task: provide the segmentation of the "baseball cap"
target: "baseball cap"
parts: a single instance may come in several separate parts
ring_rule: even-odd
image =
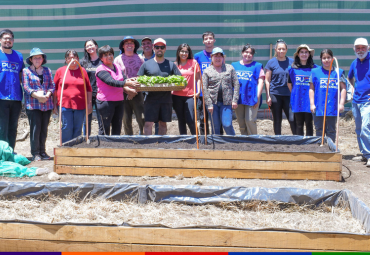
[[[211,55],[217,54],[218,53],[222,53],[220,54],[224,55],[224,53],[222,49],[218,47],[215,47],[212,51]]]
[[[357,38],[355,41],[354,46],[359,45],[364,45],[368,46],[368,42],[367,39],[363,38]]]
[[[165,40],[161,38],[158,38],[154,41],[153,45],[156,45],[158,43],[164,43],[162,44],[166,45],[166,41]]]
[[[153,40],[149,37],[145,37],[140,41],[143,42],[144,40],[148,40],[152,41]]]

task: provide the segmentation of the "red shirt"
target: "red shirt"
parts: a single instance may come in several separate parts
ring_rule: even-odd
[[[84,82],[82,78],[82,74],[79,68],[76,70],[70,70],[68,68],[64,86],[62,103],[62,107],[72,109],[78,110],[82,110],[86,108],[85,105],[85,101]],[[57,93],[57,105],[60,106],[60,97],[61,91],[64,75],[66,71],[67,66],[63,66],[57,70],[55,76],[54,75],[55,90]],[[92,92],[91,86],[86,69],[82,68],[86,84],[86,92]]]

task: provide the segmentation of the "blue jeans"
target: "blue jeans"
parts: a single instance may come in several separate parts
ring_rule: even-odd
[[[85,109],[83,110],[76,110],[62,107],[62,143],[64,143],[73,139],[81,135],[83,122],[85,117]]]
[[[360,151],[366,159],[370,159],[370,106],[370,102],[363,103],[361,104],[357,104],[352,102],[352,111],[355,121],[357,138]]]
[[[232,125],[232,106],[230,105],[223,105],[223,103],[219,102],[216,103],[218,104],[213,104],[213,113],[211,119],[210,117],[211,121],[212,129],[213,133],[219,135],[220,133],[221,123],[227,135],[235,135],[235,133],[234,129]],[[212,120],[213,118],[214,126],[214,131],[213,129],[213,125]]]

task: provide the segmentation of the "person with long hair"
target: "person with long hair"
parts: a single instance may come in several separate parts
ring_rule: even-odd
[[[217,47],[212,50],[211,57],[211,65],[205,69],[202,76],[205,99],[208,111],[211,116],[211,120],[213,133],[219,135],[221,127],[221,123],[227,135],[236,135],[232,123],[232,110],[238,108],[239,90],[240,86],[236,72],[233,66],[225,63],[225,55],[222,49]]]
[[[268,61],[265,68],[266,70],[266,75],[265,79],[266,87],[266,101],[271,110],[273,117],[273,123],[274,131],[275,135],[281,135],[282,116],[282,112],[284,112],[289,122],[292,133],[296,135],[296,129],[294,119],[294,115],[290,107],[290,93],[289,89],[287,85],[288,77],[288,70],[289,66],[293,63],[293,59],[286,56],[288,48],[286,42],[280,38],[276,43],[275,48],[275,54],[273,58]]]
[[[33,48],[30,53],[30,56],[25,60],[30,66],[23,69],[23,75],[22,79],[24,90],[26,113],[28,117],[30,128],[30,143],[32,158],[33,161],[49,160],[50,156],[46,152],[46,142],[50,117],[54,107],[53,102],[52,95],[55,89],[55,86],[52,75],[51,70],[43,65],[47,63],[47,56],[38,48]]]
[[[242,56],[242,60],[232,63],[232,65],[236,71],[238,78],[240,86],[238,106],[235,110],[236,115],[240,130],[241,135],[257,135],[257,116],[259,104],[259,100],[261,96],[263,88],[264,83],[265,75],[262,64],[257,62],[253,60],[255,53],[255,48],[249,44],[243,46],[241,54]]]
[[[187,80],[187,84],[186,88],[180,91],[173,91],[172,94],[173,107],[176,113],[178,119],[178,123],[179,131],[180,135],[186,135],[187,133],[186,125],[188,126],[191,134],[194,135],[196,134],[196,126],[194,112],[194,93],[199,97],[200,91],[200,83],[199,66],[196,60],[194,60],[192,51],[189,45],[185,43],[179,45],[176,54],[176,60],[175,65],[177,66],[181,73]],[[194,90],[194,81],[195,69],[196,71],[196,84],[197,88],[195,92]]]
[[[88,39],[90,40],[85,41],[84,48],[84,56],[81,62],[81,66],[84,67],[88,74],[88,75],[92,89],[92,106],[95,108],[99,127],[101,126],[101,118],[98,112],[96,102],[97,88],[96,81],[96,77],[95,75],[97,67],[101,65],[102,63],[97,53],[98,47],[98,46],[97,42],[93,39]],[[88,126],[89,134],[90,136],[91,132],[92,112],[88,117]],[[86,119],[84,119],[83,128],[83,134],[86,135]]]
[[[323,130],[323,124],[325,108],[325,103],[327,101],[326,111],[325,134],[335,142],[336,138],[336,131],[337,111],[344,112],[344,105],[346,97],[346,92],[345,75],[343,70],[339,68],[339,73],[340,83],[339,88],[337,83],[338,75],[333,66],[329,78],[329,71],[331,62],[333,59],[333,52],[329,49],[325,49],[321,51],[320,58],[322,63],[321,67],[316,68],[311,71],[309,96],[310,100],[310,109],[313,115],[315,128],[316,128],[316,136],[322,136]],[[328,78],[329,80],[329,85],[327,99],[326,101],[326,95]],[[340,100],[338,97],[338,89],[340,89]],[[339,99],[339,110],[338,107],[338,101]]]
[[[303,136],[304,134],[304,124],[306,127],[306,136],[313,136],[313,117],[310,108],[309,91],[310,87],[309,78],[311,75],[311,69],[319,67],[313,62],[313,58],[315,50],[310,48],[307,44],[301,44],[297,49],[293,56],[294,56],[294,60],[293,64],[289,68],[288,87],[291,92],[290,101],[291,107],[295,117],[296,129],[296,134]]]
[[[54,93],[54,113],[58,115],[60,106],[62,109],[62,142],[64,143],[81,135],[82,127],[85,116],[86,107],[85,102],[85,96],[84,81],[86,85],[88,114],[92,113],[92,90],[87,72],[84,68],[80,69],[76,60],[79,61],[78,53],[74,50],[68,50],[65,54],[65,62],[66,66],[59,68],[56,72],[54,79],[56,93]],[[65,72],[66,74],[63,93],[62,104],[60,101],[60,97],[62,90],[62,85]],[[67,70],[67,66],[71,63],[71,64]],[[84,78],[81,76],[83,71]]]

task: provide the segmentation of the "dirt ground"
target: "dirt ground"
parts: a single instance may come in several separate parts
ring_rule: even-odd
[[[342,174],[345,179],[345,182],[323,181],[314,181],[302,180],[298,181],[284,180],[242,179],[212,178],[201,177],[191,178],[185,178],[178,176],[173,178],[165,177],[150,177],[148,176],[138,177],[116,176],[118,177],[106,176],[66,175],[61,175],[60,182],[70,182],[81,183],[88,182],[111,183],[131,183],[159,185],[192,185],[215,186],[234,186],[257,187],[266,187],[270,188],[279,187],[286,187],[310,189],[346,189],[350,190],[370,207],[370,169],[365,166],[363,162],[357,162],[350,160],[359,153],[355,130],[354,120],[347,113],[346,117],[342,117],[340,121],[339,138],[339,148],[343,156],[343,163]],[[46,146],[47,152],[50,156],[53,156],[53,150],[59,143],[59,136],[57,119],[52,118],[49,127],[49,133]],[[271,119],[258,119],[258,134],[265,135],[273,135],[273,127]],[[29,136],[23,141],[17,142],[15,150],[16,152],[30,158],[30,145]],[[0,181],[26,181],[49,182],[47,175],[28,178],[12,178],[0,177]],[[19,121],[18,133],[18,137],[21,137],[24,131],[28,129],[28,121],[26,115],[23,113]],[[41,167],[53,169],[53,161],[47,161],[33,162],[28,166],[37,167]],[[179,134],[176,120],[168,124],[168,134],[175,135]],[[283,120],[282,134],[287,136],[291,134],[288,122]],[[92,131],[92,135],[97,135],[97,121],[93,119]],[[234,120],[233,124],[237,135],[240,134],[237,122]],[[134,130],[138,135],[138,128],[135,120],[133,120]]]

